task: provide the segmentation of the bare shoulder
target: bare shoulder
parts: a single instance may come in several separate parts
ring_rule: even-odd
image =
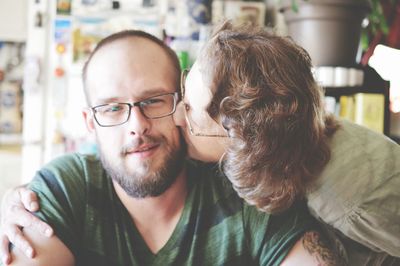
[[[33,230],[26,228],[24,230],[24,234],[28,240],[32,243],[35,248],[36,252],[36,256],[32,259],[28,258],[22,251],[16,248],[12,250],[12,265],[54,265],[66,266],[75,264],[75,260],[73,254],[61,240],[57,236],[53,235],[52,237],[48,238]]]
[[[343,266],[343,261],[335,252],[330,246],[327,242],[325,238],[318,232],[314,231],[308,231],[301,237],[293,247],[281,265],[282,266],[302,265],[329,266]]]

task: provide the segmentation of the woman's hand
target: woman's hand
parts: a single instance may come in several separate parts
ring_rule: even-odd
[[[48,237],[53,236],[53,229],[47,224],[29,212],[34,212],[39,210],[39,202],[36,194],[24,186],[20,186],[15,188],[14,188],[7,191],[2,200],[0,218],[1,216],[0,241],[0,258],[5,265],[11,264],[11,259],[9,245],[11,243],[17,248],[23,251],[28,257],[32,258],[35,256],[35,252],[29,241],[25,237],[22,230],[25,226],[39,232]]]

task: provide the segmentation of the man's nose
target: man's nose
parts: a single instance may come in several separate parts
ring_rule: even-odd
[[[131,113],[128,122],[127,122],[130,132],[131,135],[137,135],[141,136],[147,134],[150,130],[152,125],[150,119],[146,118],[143,114],[139,108],[135,106],[131,108]]]
[[[173,118],[176,126],[182,127],[186,127],[185,113],[184,108],[185,108],[183,103],[181,100],[177,105],[175,113],[173,114]]]

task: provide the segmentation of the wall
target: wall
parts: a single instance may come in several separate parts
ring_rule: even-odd
[[[0,0],[0,16],[1,20],[0,27],[0,40],[3,41],[21,42],[25,41],[26,37],[27,29],[27,0]]]

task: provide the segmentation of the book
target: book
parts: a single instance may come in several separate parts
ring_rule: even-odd
[[[336,101],[335,97],[329,96],[325,96],[324,101],[324,107],[326,112],[329,113],[335,114],[336,112]]]
[[[352,122],[355,122],[355,100],[354,95],[348,95],[350,96],[345,95],[341,95],[339,101],[340,105],[339,116],[340,117],[348,120]]]
[[[384,112],[385,100],[383,94],[369,93],[358,93],[354,95],[355,102],[354,117],[354,122],[360,125],[365,126],[377,132],[383,133],[384,129]]]

